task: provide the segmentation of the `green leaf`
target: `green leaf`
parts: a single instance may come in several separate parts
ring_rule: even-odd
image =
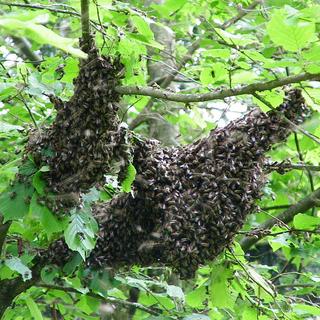
[[[25,297],[24,299],[32,317],[36,320],[43,320],[43,318],[40,310],[34,300],[29,296],[30,297]]]
[[[19,173],[26,176],[29,176],[33,174],[37,171],[37,167],[35,165],[33,161],[30,156],[30,158],[29,159],[22,161],[22,164],[19,168]]]
[[[158,49],[163,50],[163,45],[159,44],[159,43],[152,39],[147,39],[144,35],[131,33],[127,33],[127,38],[142,44],[153,47]]]
[[[39,171],[35,173],[33,177],[32,183],[34,187],[40,196],[45,194],[46,182],[43,180],[41,171]]]
[[[206,293],[206,289],[204,286],[200,286],[202,287],[197,288],[186,295],[186,302],[190,307],[199,309],[204,308],[204,303],[206,299],[207,294]]]
[[[278,250],[283,247],[290,248],[290,243],[287,242],[288,235],[283,234],[275,237],[269,237],[268,240],[269,243],[272,248],[273,252],[277,251]]]
[[[315,24],[310,22],[302,22],[296,19],[287,19],[286,14],[282,11],[277,11],[273,16],[271,20],[267,26],[267,31],[272,41],[276,44],[281,46],[285,49],[291,51],[298,51],[303,48],[308,46],[308,45],[313,39],[315,35]]]
[[[64,221],[60,220],[52,213],[50,209],[43,205],[39,203],[39,197],[37,193],[35,192],[32,197],[30,205],[30,212],[33,216],[38,217],[44,229],[48,236],[50,238],[52,234],[62,232],[64,229],[64,225],[65,225]]]
[[[121,185],[124,192],[129,193],[131,190],[131,186],[135,179],[136,174],[136,170],[134,166],[130,163],[127,168],[127,173],[126,177],[123,181]]]
[[[318,306],[314,306],[303,304],[297,303],[299,304],[293,304],[293,306],[292,306],[294,311],[301,315],[302,314],[308,314],[316,316],[320,316],[320,309]]]
[[[76,306],[81,310],[87,314],[91,314],[92,312],[96,312],[100,304],[99,300],[96,298],[91,297],[86,295],[82,295],[80,298],[79,302],[76,303]]]
[[[213,306],[220,308],[227,308],[232,309],[235,301],[230,292],[230,287],[228,279],[232,276],[232,270],[228,269],[222,265],[217,265],[212,268],[211,277],[210,292],[211,302]]]
[[[5,221],[17,219],[24,217],[28,213],[31,197],[34,191],[34,189],[32,186],[25,183],[21,183],[16,181],[12,186],[8,188],[8,190],[0,195],[0,212],[3,216]]]
[[[302,56],[305,60],[310,61],[320,61],[320,46],[318,45],[316,45],[309,49],[310,50],[304,51],[302,52]]]
[[[203,85],[207,85],[215,83],[214,82],[214,73],[212,69],[213,68],[203,68],[201,71],[200,76],[200,80]]]
[[[305,214],[300,213],[294,217],[293,224],[296,229],[313,229],[319,226],[320,226],[320,217],[315,217]]]
[[[0,21],[0,27],[3,27],[9,34],[17,36],[23,36],[28,38],[40,44],[49,44],[75,56],[76,57],[86,59],[88,55],[79,49],[72,47],[78,41],[77,39],[65,38],[60,36],[49,29],[40,24],[35,23],[30,21],[22,21],[17,19],[7,18],[2,18]]]
[[[151,7],[153,8],[157,11],[163,16],[165,17],[169,17],[172,13],[180,9],[184,6],[187,1],[188,0],[166,0],[165,3],[161,4],[162,5],[152,4]]]
[[[148,23],[141,17],[137,15],[133,16],[130,19],[135,27],[136,27],[137,31],[142,35],[148,40],[150,40],[154,39],[154,36],[152,31]]]
[[[87,209],[82,209],[81,211],[75,212],[72,215],[70,219],[69,225],[64,233],[66,243],[70,249],[79,252],[84,261],[87,253],[94,248],[95,244],[95,234],[98,228],[96,222],[91,215],[90,211]]]
[[[12,270],[18,272],[22,277],[24,282],[25,281],[30,280],[32,277],[32,273],[30,269],[17,257],[12,257],[10,258],[5,260],[5,265]]]

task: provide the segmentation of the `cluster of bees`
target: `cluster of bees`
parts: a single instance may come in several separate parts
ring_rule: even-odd
[[[79,75],[74,81],[74,96],[66,102],[54,97],[50,97],[57,111],[56,117],[52,126],[31,137],[27,150],[39,165],[48,165],[51,170],[44,175],[51,191],[61,195],[70,193],[85,192],[97,183],[104,183],[104,175],[110,171],[111,163],[127,157],[126,131],[124,127],[119,126],[119,120],[117,116],[119,96],[113,88],[120,83],[119,75],[123,67],[118,58],[111,62],[111,59],[99,56],[94,45],[89,53],[89,60],[82,61]]]
[[[286,118],[297,124],[309,113],[300,91],[295,89],[288,92],[284,102],[275,110],[264,113],[258,109],[254,109],[241,118],[230,123],[226,127],[213,130],[208,137],[182,147],[163,148],[157,141],[136,139],[131,155],[128,151],[126,131],[119,125],[117,116],[119,96],[114,90],[119,81],[119,73],[123,67],[118,60],[112,61],[98,56],[96,50],[92,49],[88,60],[82,63],[80,73],[75,82],[75,92],[70,101],[64,102],[59,99],[54,99],[57,115],[54,124],[41,136],[29,143],[29,149],[34,156],[51,167],[46,177],[51,189],[58,194],[86,191],[98,182],[103,182],[104,174],[108,173],[112,162],[122,160],[125,164],[130,156],[137,172],[131,193],[121,194],[108,202],[94,204],[93,213],[99,224],[96,246],[86,261],[88,266],[93,267],[163,264],[172,267],[183,278],[193,277],[199,265],[213,259],[228,246],[243,224],[247,215],[256,210],[255,201],[260,198],[265,179],[263,169],[266,153],[274,143],[284,140],[292,129]],[[66,262],[72,254],[62,239],[52,244],[45,258],[59,264]]]
[[[155,141],[137,142],[135,147],[134,162],[137,172],[132,195],[121,195],[110,202],[95,205],[94,211],[100,225],[100,230],[96,246],[87,262],[90,266],[116,266],[138,264],[146,266],[154,264],[163,264],[171,267],[180,274],[180,278],[192,278],[199,265],[213,259],[229,245],[243,224],[247,215],[256,210],[255,201],[261,197],[261,191],[265,181],[264,168],[265,154],[273,144],[285,140],[292,129],[288,119],[296,124],[307,116],[308,109],[299,90],[288,91],[285,101],[278,108],[265,114],[258,109],[254,109],[243,117],[220,129],[213,130],[208,137],[183,147],[163,148]]]

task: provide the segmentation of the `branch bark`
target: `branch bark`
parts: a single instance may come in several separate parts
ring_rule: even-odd
[[[292,221],[295,215],[302,213],[314,207],[319,205],[320,199],[320,188],[319,188],[307,197],[301,200],[296,204],[291,206],[286,210],[274,218],[268,220],[263,223],[257,228],[255,230],[257,231],[256,235],[243,238],[240,244],[244,251],[248,250],[255,244],[265,236],[264,232],[270,229],[276,225],[280,223],[278,222],[288,223]]]
[[[241,87],[234,89],[219,89],[213,92],[189,94],[173,93],[173,92],[151,87],[133,86],[118,86],[114,89],[120,94],[125,95],[134,95],[147,96],[160,99],[185,103],[200,102],[222,99],[229,97],[250,94],[263,91],[270,90],[290,84],[313,80],[318,82],[320,79],[320,74],[303,73],[298,75],[290,76],[285,78],[273,80],[265,82],[260,82]]]
[[[225,29],[229,28],[230,26],[234,24],[240,20],[256,7],[263,2],[261,1],[263,0],[259,0],[251,3],[248,7],[244,8],[241,8],[241,10],[239,10],[239,14],[223,23],[220,28]]]

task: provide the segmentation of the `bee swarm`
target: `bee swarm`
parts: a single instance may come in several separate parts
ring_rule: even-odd
[[[50,97],[57,111],[56,117],[53,125],[39,134],[36,132],[29,140],[27,150],[33,157],[38,165],[49,165],[50,171],[44,175],[51,190],[59,194],[64,194],[81,191],[85,192],[96,183],[104,182],[104,174],[110,171],[112,161],[122,160],[127,164],[128,151],[126,143],[126,130],[119,125],[119,120],[117,116],[119,96],[113,88],[119,84],[119,74],[124,67],[119,60],[112,61],[108,58],[100,57],[92,42],[88,60],[81,61],[79,76],[74,81],[75,88],[73,97],[67,102],[55,97]]]
[[[232,242],[233,237],[242,226],[247,215],[256,210],[255,201],[261,197],[261,190],[265,182],[263,167],[266,153],[274,143],[284,140],[290,134],[290,126],[283,116],[297,124],[307,116],[308,111],[300,90],[292,90],[287,95],[285,102],[275,111],[271,111],[266,114],[258,109],[253,110],[243,117],[220,129],[213,130],[208,137],[185,147],[162,148],[155,142],[151,141],[137,145],[134,157],[134,164],[137,170],[137,176],[134,186],[134,198],[130,195],[122,195],[107,203],[97,204],[94,210],[100,225],[100,231],[96,246],[88,260],[89,265],[97,266],[139,264],[147,266],[156,263],[160,263],[173,267],[183,279],[193,277],[199,265],[213,259]]]
[[[162,148],[158,142],[153,140],[137,140],[133,148],[133,163],[137,171],[132,194],[121,194],[109,202],[96,204],[93,208],[94,215],[100,225],[96,247],[91,253],[86,262],[89,267],[119,266],[137,264],[143,265],[160,264],[170,266],[184,278],[192,278],[199,265],[213,259],[232,242],[233,237],[242,226],[247,215],[255,211],[255,202],[260,196],[265,180],[263,169],[266,151],[275,143],[286,139],[292,129],[283,116],[295,123],[302,121],[308,113],[308,109],[299,90],[290,90],[285,100],[278,108],[265,114],[257,108],[223,128],[213,130],[208,137],[183,147]],[[45,158],[41,153],[41,162],[44,158],[52,169],[48,176],[49,185],[57,192],[75,192],[87,190],[96,182],[103,182],[103,174],[108,173],[111,161],[122,159],[127,163],[128,157],[128,150],[124,143],[126,134],[119,126],[116,114],[119,97],[113,90],[118,81],[117,74],[122,66],[117,60],[113,64],[107,59],[99,58],[93,49],[93,58],[83,64],[78,78],[75,83],[75,95],[68,103],[58,100],[55,104],[58,111],[55,123],[49,130],[46,138],[29,145],[35,156],[47,147],[54,151],[54,156]],[[65,262],[73,255],[62,239],[52,244],[50,251],[42,256],[60,265]]]

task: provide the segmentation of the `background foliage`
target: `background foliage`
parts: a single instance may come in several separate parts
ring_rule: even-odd
[[[63,233],[69,247],[80,254],[61,270],[49,265],[41,271],[41,282],[19,296],[15,301],[14,308],[8,310],[2,319],[193,319],[315,319],[320,316],[319,299],[320,287],[319,232],[320,218],[316,208],[297,214],[289,225],[280,222],[255,246],[244,251],[239,243],[244,236],[264,222],[320,187],[319,172],[320,150],[317,143],[301,133],[292,134],[286,142],[275,147],[268,156],[274,161],[289,160],[293,163],[313,165],[315,170],[290,170],[282,174],[275,172],[269,175],[260,205],[261,210],[249,218],[233,247],[227,250],[215,261],[199,269],[195,280],[181,281],[167,268],[156,266],[145,268],[135,266],[129,269],[89,271],[80,265],[81,259],[94,247],[97,225],[90,215],[90,206],[93,201],[106,200],[122,190],[128,193],[135,173],[132,167],[121,187],[110,175],[103,190],[92,189],[85,197],[85,207],[59,219],[40,201],[46,189],[40,173],[49,169],[44,167],[36,172],[32,160],[21,166],[21,159],[29,130],[53,123],[55,111],[48,97],[51,93],[66,101],[73,93],[73,79],[78,73],[78,59],[86,56],[78,47],[77,40],[81,35],[79,9],[79,0],[40,1],[36,4],[21,1],[22,7],[0,3],[0,151],[0,210],[5,220],[13,220],[1,254],[0,281],[21,274],[24,280],[31,279],[30,263],[35,254],[36,248],[43,247]],[[104,55],[120,55],[125,68],[124,85],[147,85],[151,79],[147,67],[154,61],[170,72],[163,54],[166,50],[151,25],[166,26],[175,37],[175,62],[180,63],[191,45],[197,42],[198,49],[173,82],[173,88],[182,92],[199,92],[275,79],[305,72],[320,73],[320,51],[319,38],[320,6],[317,1],[281,0],[267,0],[246,11],[241,8],[251,5],[250,1],[209,1],[167,0],[162,2],[120,1],[99,0],[90,2],[90,13],[98,47]],[[268,105],[249,95],[229,98],[223,101],[187,105],[155,100],[146,117],[145,108],[149,97],[124,96],[120,118],[141,134],[158,138],[166,145],[185,144],[204,136],[217,125],[222,125],[256,105],[268,111]],[[319,84],[315,82],[299,84],[308,103],[316,111],[302,127],[315,136],[320,136],[318,105],[320,98]],[[268,103],[275,107],[283,101],[282,87],[260,93]],[[18,171],[32,180],[28,189],[22,184],[10,182]],[[225,27],[224,23],[244,12],[242,18]],[[131,126],[136,117],[140,117],[139,125]],[[23,44],[21,39],[27,42],[28,52]]]

